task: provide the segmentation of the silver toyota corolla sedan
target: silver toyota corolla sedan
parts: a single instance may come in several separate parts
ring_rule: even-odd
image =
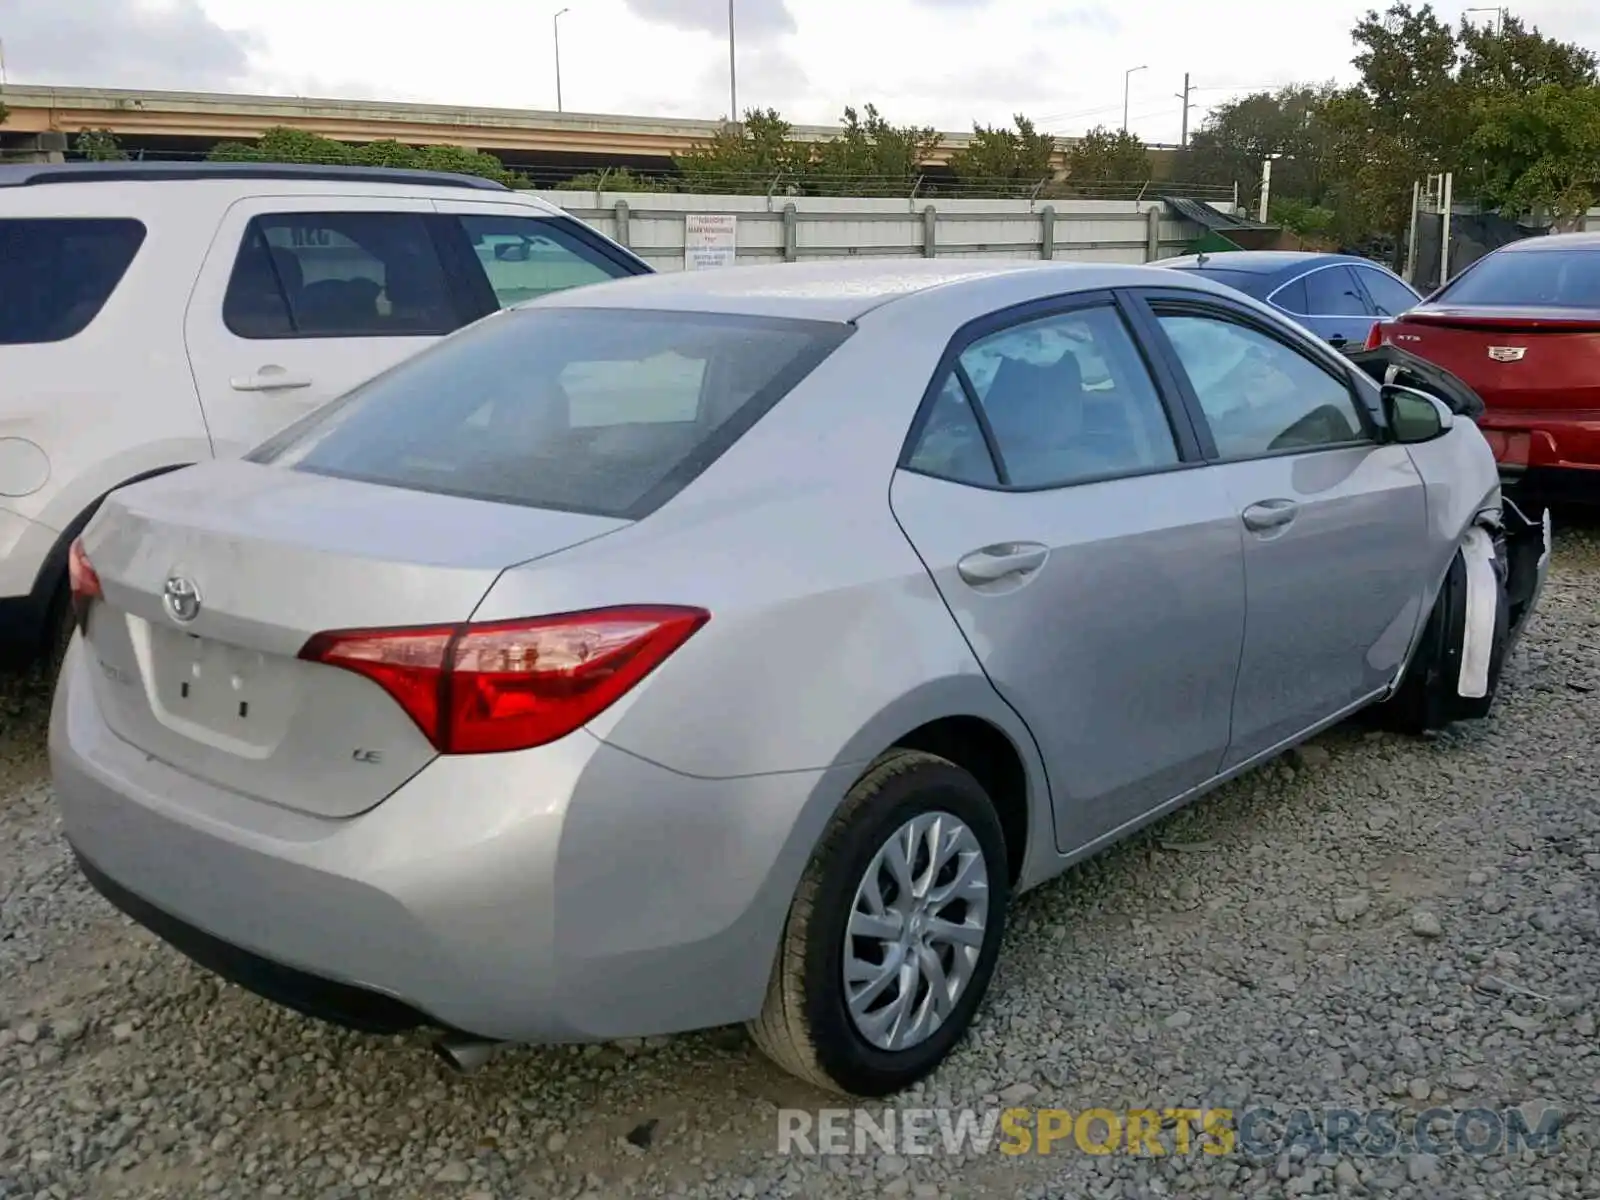
[[[1549,530],[1503,503],[1486,442],[1438,396],[1379,381],[1268,308],[1205,280],[1154,267],[1014,262],[884,262],[776,266],[646,277],[566,292],[485,319],[300,421],[243,460],[195,467],[112,493],[71,553],[79,628],[56,699],[50,749],[65,831],[89,880],[115,904],[210,969],[298,1010],[377,1032],[431,1025],[459,1066],[496,1042],[605,1040],[745,1021],[774,1060],[816,1084],[863,1096],[888,1094],[929,1073],[961,1038],[986,990],[1016,894],[1357,710],[1414,731],[1484,714],[1547,568]]]

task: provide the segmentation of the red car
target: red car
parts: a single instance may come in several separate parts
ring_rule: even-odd
[[[1600,232],[1535,237],[1500,248],[1478,260],[1416,307],[1374,329],[1367,348],[1388,344],[1446,369],[1478,393],[1487,408],[1477,419],[1500,464],[1503,476],[1523,494],[1539,500],[1600,504]]]

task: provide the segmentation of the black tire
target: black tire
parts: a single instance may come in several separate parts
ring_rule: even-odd
[[[1010,891],[1004,835],[994,805],[978,782],[966,771],[944,759],[919,751],[895,750],[880,758],[857,782],[828,827],[803,876],[790,909],[762,1013],[748,1028],[758,1047],[779,1066],[806,1081],[832,1092],[878,1098],[898,1091],[930,1074],[962,1038],[990,983],[1002,939]],[[904,823],[923,812],[946,811],[966,824],[979,842],[988,876],[989,904],[985,935],[971,979],[942,1026],[924,1041],[903,1051],[885,1051],[874,1046],[858,1033],[848,1011],[843,980],[845,933],[857,886],[878,850]]]
[[[1461,552],[1456,552],[1401,685],[1394,695],[1370,711],[1377,726],[1395,732],[1413,735],[1439,730],[1456,721],[1485,717],[1495,701],[1509,637],[1509,610],[1504,549],[1497,540],[1494,567],[1497,589],[1495,622],[1486,696],[1479,698],[1464,698],[1456,692],[1464,646],[1467,586],[1466,564]]]

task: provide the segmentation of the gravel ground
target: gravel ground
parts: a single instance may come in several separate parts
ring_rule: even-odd
[[[1125,1197],[1349,1194],[1446,1198],[1600,1196],[1600,1041],[1600,603],[1600,535],[1591,527],[1562,535],[1540,614],[1523,640],[1495,719],[1422,742],[1338,729],[1281,764],[1255,773],[1020,901],[987,1009],[965,1048],[900,1107],[1020,1104],[1071,1108],[1490,1109],[1553,1107],[1565,1115],[1557,1153],[1355,1155],[1309,1145],[1278,1155],[975,1155],[778,1156],[777,1109],[838,1106],[765,1064],[737,1030],[592,1048],[507,1051],[474,1077],[453,1077],[414,1039],[358,1038],[285,1013],[205,974],[116,915],[73,872],[53,815],[43,751],[44,701],[37,683],[0,679],[0,1198],[22,1197],[604,1197],[628,1195]]]

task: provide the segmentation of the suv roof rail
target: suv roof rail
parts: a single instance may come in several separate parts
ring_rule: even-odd
[[[142,182],[219,179],[278,179],[386,183],[508,191],[507,185],[481,176],[423,170],[366,166],[326,166],[318,164],[206,162],[186,163],[141,162],[80,162],[70,163],[0,165],[0,188],[82,182]]]

